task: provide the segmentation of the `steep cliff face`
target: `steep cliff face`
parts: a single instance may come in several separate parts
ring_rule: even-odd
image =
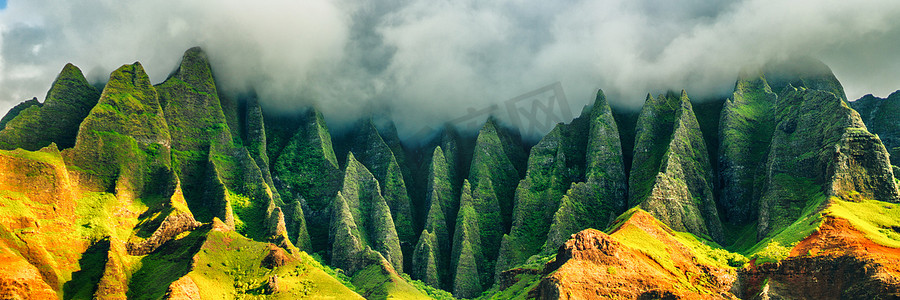
[[[468,178],[463,185],[456,221],[451,259],[451,268],[456,268],[453,284],[453,294],[460,297],[473,297],[488,287],[493,280],[495,268],[502,237],[509,227],[512,214],[515,186],[519,179],[517,164],[523,155],[520,141],[504,128],[498,126],[492,117],[480,130],[476,141]]]
[[[764,162],[769,150],[774,128],[774,119],[772,111],[777,97],[771,90],[763,76],[742,73],[736,84],[732,99],[726,100],[721,114],[719,132],[720,137],[719,176],[721,191],[720,203],[724,209],[723,219],[732,224],[744,224],[755,221],[758,216],[760,195],[765,181]]]
[[[251,157],[251,153],[265,153],[265,148],[259,145],[260,137],[265,134],[261,124],[261,117],[251,118],[261,115],[258,106],[249,106],[245,108],[250,118],[244,118],[244,128],[236,121],[229,122],[221,103],[211,68],[205,53],[199,48],[194,47],[185,52],[180,66],[167,80],[155,87],[159,92],[159,97],[171,136],[174,168],[179,177],[183,178],[183,185],[189,205],[202,221],[211,221],[214,216],[222,219],[249,237],[260,240],[272,237],[279,239],[282,234],[288,234],[286,228],[279,230],[278,222],[284,223],[283,216],[274,212],[285,206],[278,195],[268,173],[268,166],[261,168],[259,162],[267,163],[261,158]],[[233,136],[230,126],[238,126],[238,132],[253,129],[253,135]],[[292,232],[295,242],[297,236],[306,237],[305,228],[299,229],[294,226]],[[245,136],[248,144],[254,148],[244,147]],[[290,239],[285,242],[291,244]]]
[[[900,249],[895,230],[885,230],[897,224],[897,205],[876,201],[848,202],[836,200],[824,212],[823,221],[817,229],[789,250],[786,258],[776,264],[751,265],[740,271],[739,295],[745,298],[773,299],[778,298],[805,299],[887,299],[900,296],[900,271],[894,262],[900,257]]]
[[[267,127],[268,156],[272,161],[273,180],[286,202],[299,203],[304,216],[310,239],[311,251],[318,252],[328,249],[329,230],[332,202],[336,193],[341,187],[342,176],[332,145],[331,135],[321,113],[313,109],[310,109],[300,115],[292,118],[278,118],[270,117],[268,123],[274,125]]]
[[[797,192],[804,189],[819,190],[827,196],[836,196],[846,199],[858,197],[893,202],[898,200],[897,188],[886,152],[877,137],[868,132],[856,112],[849,108],[846,102],[829,92],[801,89],[789,90],[778,98],[775,109],[775,120],[776,124],[766,165],[768,181],[760,201],[759,233],[760,237],[791,224],[801,215],[801,209],[818,198]]]
[[[516,193],[512,226],[509,234],[503,237],[495,272],[498,276],[503,271],[523,263],[532,256],[541,253],[550,254],[571,234],[585,228],[605,228],[625,207],[625,180],[617,129],[604,95],[600,90],[595,102],[585,108],[580,117],[567,124],[559,124],[536,145],[531,148],[526,176],[519,184]]]
[[[451,258],[451,266],[453,270],[451,291],[456,298],[473,298],[480,294],[484,289],[485,282],[489,281],[493,274],[491,269],[486,265],[490,263],[486,257],[483,245],[482,233],[480,220],[475,208],[476,204],[472,194],[471,184],[466,180],[463,184],[460,201],[460,208],[456,220]]]
[[[354,134],[352,144],[350,148],[362,164],[371,171],[380,185],[385,200],[389,207],[404,254],[410,257],[412,256],[412,248],[416,244],[411,203],[404,175],[409,173],[407,167],[401,167],[400,161],[405,162],[405,155],[403,160],[399,160],[392,149],[381,135],[372,121],[368,120],[360,124]],[[399,147],[398,137],[393,129],[391,141],[395,141],[394,146],[402,156],[403,152]]]
[[[349,156],[342,189],[335,198],[332,210],[331,231],[328,238],[332,247],[331,264],[345,270],[351,275],[368,266],[358,262],[365,249],[371,249],[377,252],[387,260],[396,271],[403,272],[403,254],[400,248],[400,243],[390,210],[382,193],[379,183],[366,167],[356,160],[352,152]]]
[[[89,183],[97,191],[108,191],[140,198],[145,191],[151,192],[149,186],[145,189],[145,184],[168,184],[172,179],[170,146],[171,138],[158,99],[158,94],[151,84],[148,77],[139,63],[123,66],[112,73],[99,101],[81,124],[74,148],[68,149],[64,154],[67,162],[84,170],[82,180]]]
[[[619,130],[605,96],[601,89],[593,104],[587,122],[587,141],[585,154],[585,182],[572,184],[560,202],[560,206],[554,215],[547,234],[547,239],[542,248],[542,253],[552,253],[572,234],[586,228],[606,228],[626,207],[627,178],[624,168],[621,142],[619,138]],[[578,124],[573,120],[573,127]]]
[[[877,134],[890,154],[891,162],[895,166],[900,165],[900,91],[896,91],[886,98],[881,98],[875,97],[870,94],[850,103],[850,106],[859,113],[868,130],[873,133]]]
[[[71,221],[79,218],[77,212],[81,208],[76,201],[78,195],[73,189],[74,185],[55,144],[38,152],[30,152],[22,150],[0,151],[0,221],[0,244],[4,249],[0,254],[3,265],[0,269],[0,294],[4,297],[39,298],[43,297],[54,298],[66,282],[72,280],[74,272],[79,270],[79,259],[91,243],[81,239],[79,225]],[[90,272],[102,272],[102,265],[96,266]]]
[[[16,107],[7,115],[16,116],[0,124],[0,148],[10,150],[18,148],[35,151],[54,143],[61,149],[70,148],[74,145],[79,126],[97,102],[101,94],[87,82],[80,69],[71,64],[67,64],[56,78],[46,96],[44,103],[40,104],[35,101],[27,101]]]
[[[634,156],[629,182],[629,205],[638,205],[674,229],[680,231],[685,231],[719,240],[723,239],[723,232],[713,197],[713,178],[706,146],[686,93],[682,92],[680,97],[672,93],[654,98],[649,95],[637,123]]]
[[[427,189],[426,201],[429,205],[423,229],[415,248],[412,261],[413,269],[411,276],[437,288],[444,288],[448,285],[450,248],[452,242],[447,220],[448,216],[444,209],[454,207],[453,194],[448,166],[441,147],[437,146],[434,151],[431,160],[431,166],[429,172],[429,182]]]
[[[138,62],[115,70],[101,95],[92,90],[76,67],[66,65],[44,102],[26,101],[0,121],[0,142],[33,135],[0,154],[0,298],[121,299],[125,298],[184,299],[262,296],[277,299],[314,297],[387,299],[449,298],[444,288],[458,298],[594,298],[599,296],[629,298],[887,298],[900,296],[900,269],[893,265],[900,257],[900,194],[890,156],[894,144],[896,92],[886,99],[867,97],[848,104],[839,83],[827,67],[810,59],[774,64],[740,75],[731,100],[694,107],[685,93],[649,96],[639,115],[612,114],[602,90],[572,123],[559,124],[529,151],[515,133],[489,119],[476,135],[459,134],[449,125],[422,145],[402,144],[393,125],[365,120],[336,138],[337,154],[323,116],[314,109],[276,114],[264,110],[253,91],[226,95],[217,87],[212,67],[199,47],[186,51],[179,66],[166,80],[154,87]],[[304,251],[315,251],[339,269],[326,267]],[[347,157],[343,171],[337,159]]]

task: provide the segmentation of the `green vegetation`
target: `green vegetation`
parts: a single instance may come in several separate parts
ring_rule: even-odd
[[[649,95],[638,121],[633,168],[629,180],[629,206],[639,205],[661,221],[676,230],[689,232],[719,241],[723,238],[722,228],[713,196],[713,176],[706,146],[686,92],[682,91],[680,97],[672,92],[655,99]]]
[[[6,115],[4,115],[0,121],[0,130],[5,129],[7,123],[16,117],[24,110],[32,106],[39,106],[43,105],[41,104],[36,97],[31,99],[24,101],[16,105],[8,111]]]
[[[452,296],[452,294],[444,290],[432,287],[431,285],[421,281],[411,279],[410,276],[405,273],[401,273],[400,277],[414,287],[421,293],[426,295],[431,298],[438,300],[452,300],[457,299]]]
[[[884,145],[890,152],[890,158],[893,165],[900,165],[900,91],[896,91],[885,98],[878,98],[870,94],[850,103],[850,106],[857,111],[869,131],[879,136]]]
[[[445,159],[441,147],[436,147],[432,155],[428,190],[426,198],[430,204],[425,221],[424,229],[412,254],[412,276],[438,288],[449,286],[449,275],[450,247],[452,242],[447,222],[448,217],[444,210],[445,206],[452,207],[453,203],[451,193],[450,180]]]
[[[376,264],[372,264],[353,275],[352,280],[354,285],[358,287],[360,294],[369,299],[433,299],[425,293],[421,291],[395,273],[383,269],[381,265]]]
[[[310,209],[304,211],[312,251],[321,252],[328,248],[331,207],[334,196],[341,187],[342,173],[338,166],[332,146],[331,137],[322,115],[313,108],[294,120],[284,120],[286,124],[297,123],[297,127],[286,125],[267,127],[267,136],[269,156],[272,160],[272,168],[273,176],[278,178],[280,183],[278,187],[285,196],[301,197]]]
[[[485,292],[479,297],[477,299],[491,300],[510,299],[520,300],[531,299],[528,294],[540,284],[541,275],[532,273],[523,273],[515,275],[516,283],[504,289],[499,289],[499,286],[495,286],[491,289]]]
[[[403,250],[404,255],[412,257],[412,247],[416,242],[416,233],[413,229],[411,203],[404,175],[409,175],[405,167],[400,165],[397,156],[378,131],[371,119],[359,124],[355,133],[351,150],[363,165],[370,170],[380,185],[382,194],[389,208],[401,244],[406,246]]]
[[[234,232],[212,230],[208,233],[205,241],[195,256],[195,267],[187,275],[205,295],[218,298],[262,297],[266,290],[265,285],[269,278],[277,276],[278,292],[268,297],[279,299],[294,299],[311,296],[332,297],[343,299],[356,299],[360,298],[352,290],[324,271],[326,268],[310,256],[303,253],[288,257],[284,265],[272,268],[261,265],[264,258],[272,252],[272,246],[250,240]]]
[[[786,210],[798,210],[792,213],[799,215],[792,223],[782,226],[780,230],[771,232],[761,241],[743,252],[748,257],[756,260],[756,264],[777,261],[786,257],[795,244],[812,234],[823,222],[822,209],[829,198],[821,193],[818,187],[805,180],[793,180],[794,184],[788,190],[796,192],[785,196],[800,200],[806,205],[801,209],[793,206],[782,208]],[[791,181],[781,178],[779,182],[783,183]]]
[[[724,218],[730,223],[745,224],[757,219],[759,208],[759,196],[753,193],[765,182],[764,162],[768,155],[775,124],[772,112],[776,97],[762,76],[754,77],[744,74],[736,83],[733,98],[726,101],[722,113],[720,128],[721,132],[720,142],[721,180],[723,182],[720,201],[723,205]]]
[[[184,263],[192,260],[203,244],[209,231],[207,229],[194,231],[166,243],[166,251],[157,251],[142,257],[136,267],[136,271],[131,276],[128,286],[127,294],[129,299],[157,299],[162,298],[171,283],[191,271],[191,265]]]
[[[365,267],[356,263],[366,247],[378,252],[399,272],[403,272],[403,254],[400,248],[400,241],[389,209],[378,184],[373,175],[351,153],[348,158],[343,187],[342,191],[337,196],[334,204],[330,237],[332,245],[332,264],[347,271],[352,274]],[[335,253],[344,253],[336,258]]]
[[[490,282],[494,274],[483,265],[489,263],[485,257],[479,222],[476,212],[470,184],[468,180],[464,180],[460,202],[460,209],[456,219],[450,265],[453,269],[452,278],[452,294],[459,298],[472,298],[480,294],[484,289],[484,281]]]
[[[896,204],[873,200],[864,200],[861,202],[853,202],[836,199],[832,199],[832,204],[824,211],[828,215],[845,219],[849,221],[856,229],[865,234],[866,238],[876,243],[887,247],[900,248],[900,205]]]
[[[97,104],[100,94],[96,89],[87,82],[79,68],[67,63],[55,80],[47,94],[43,104],[27,101],[19,105],[7,114],[15,117],[0,123],[0,149],[10,149],[22,148],[27,150],[36,151],[55,142],[61,149],[70,148],[74,146],[80,123],[84,120],[93,106]]]

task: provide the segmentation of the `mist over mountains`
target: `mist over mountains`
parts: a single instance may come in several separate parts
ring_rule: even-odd
[[[589,102],[597,88],[603,88],[612,106],[639,109],[647,92],[687,89],[694,99],[725,98],[733,91],[734,76],[740,67],[802,55],[813,55],[828,64],[844,85],[849,100],[870,92],[883,98],[896,88],[895,78],[900,77],[900,61],[894,57],[900,43],[900,23],[891,21],[900,11],[897,1],[739,1],[691,1],[673,4],[650,1],[559,1],[551,3],[532,1],[385,1],[364,2],[319,0],[302,2],[272,1],[263,3],[232,1],[125,3],[102,1],[63,3],[40,1],[12,2],[0,15],[0,110],[8,110],[15,104],[35,96],[43,100],[46,89],[66,62],[81,66],[90,82],[102,84],[113,68],[141,60],[154,84],[164,81],[179,62],[179,53],[195,44],[204,47],[226,94],[238,95],[254,90],[267,111],[296,111],[313,104],[318,107],[334,129],[348,128],[357,118],[374,113],[393,118],[403,139],[414,135],[424,126],[434,126],[467,114],[468,109],[482,109],[555,82],[560,82],[574,112]]]

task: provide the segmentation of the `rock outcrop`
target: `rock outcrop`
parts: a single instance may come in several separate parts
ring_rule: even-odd
[[[450,249],[452,241],[444,207],[453,207],[451,180],[446,159],[440,146],[434,149],[431,161],[431,167],[429,171],[429,181],[426,198],[429,208],[425,220],[423,230],[413,253],[412,264],[413,268],[411,276],[437,288],[444,288],[448,283]]]
[[[804,207],[824,196],[815,196],[816,192],[845,199],[861,198],[892,202],[897,202],[900,198],[886,151],[878,138],[867,131],[858,114],[849,107],[847,103],[833,93],[800,88],[788,90],[779,97],[775,107],[775,128],[765,168],[767,183],[760,201],[759,237],[789,225],[800,216],[800,209],[788,209]]]
[[[737,295],[747,298],[757,297],[763,299],[787,298],[792,299],[889,299],[900,295],[900,279],[895,261],[900,257],[900,250],[874,243],[845,219],[828,216],[815,232],[796,245],[791,251],[789,257],[779,262],[747,267],[740,270],[740,285]]]
[[[580,117],[567,124],[559,124],[531,149],[526,176],[518,185],[515,201],[512,227],[509,235],[504,235],[497,263],[496,274],[523,263],[530,257],[539,253],[550,254],[570,235],[585,228],[604,228],[624,210],[626,185],[618,131],[603,92],[599,90],[595,102],[585,108]]]
[[[331,254],[331,264],[343,269],[351,275],[367,266],[358,260],[367,248],[377,252],[387,260],[396,271],[403,272],[403,257],[397,232],[394,223],[378,182],[372,174],[351,153],[348,158],[343,187],[335,198],[329,238],[332,247]]]
[[[877,134],[889,152],[892,164],[896,166],[900,166],[900,91],[896,91],[885,98],[881,98],[875,97],[870,94],[850,103],[850,106],[859,113],[868,130],[872,133]]]
[[[686,93],[682,91],[680,97],[672,92],[654,98],[649,94],[637,122],[633,164],[629,180],[629,206],[638,205],[664,223],[676,230],[690,232],[700,236],[706,236],[716,240],[722,240],[723,232],[713,196],[713,179],[707,149]]]
[[[286,202],[298,204],[304,215],[312,251],[325,251],[328,247],[332,201],[341,186],[342,173],[337,162],[328,128],[320,112],[311,109],[294,118],[283,118],[267,123],[275,125],[267,127],[267,150],[272,161],[273,180]]]
[[[411,203],[404,175],[408,175],[410,171],[399,163],[405,161],[405,155],[403,160],[398,160],[393,150],[381,135],[371,119],[358,124],[350,149],[364,166],[370,170],[380,185],[383,196],[388,205],[405,255],[412,256],[412,249],[416,243],[413,227],[413,217]],[[394,136],[391,140],[398,153],[404,154],[399,144],[399,139]],[[396,135],[395,129],[392,134]]]
[[[645,212],[639,210],[627,214],[611,235],[592,229],[587,229],[573,235],[570,240],[560,247],[554,260],[547,263],[543,271],[544,276],[537,287],[529,295],[545,299],[586,299],[600,297],[638,299],[681,298],[704,299],[737,299],[729,290],[737,277],[735,271],[702,255],[686,244],[670,229]]]

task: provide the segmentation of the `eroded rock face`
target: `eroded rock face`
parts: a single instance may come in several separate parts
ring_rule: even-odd
[[[559,124],[531,149],[525,179],[520,182],[516,191],[512,228],[509,234],[503,236],[496,272],[498,277],[501,272],[521,264],[534,255],[553,253],[571,234],[586,228],[606,228],[625,208],[626,179],[622,158],[622,150],[617,127],[602,89],[597,95],[593,104],[585,107],[581,115],[569,124]]]
[[[308,247],[315,251],[323,251],[329,248],[329,231],[332,203],[336,193],[341,189],[342,175],[333,149],[331,136],[322,114],[313,108],[295,117],[282,119],[267,119],[267,151],[272,162],[273,181],[287,203],[295,202],[303,212],[310,242]],[[302,229],[298,228],[298,232],[302,234]]]
[[[870,94],[850,103],[850,106],[858,112],[870,132],[878,135],[891,155],[891,161],[893,165],[900,165],[900,91],[896,91],[885,98],[879,98]]]
[[[683,91],[680,96],[671,93],[654,98],[649,95],[641,112],[636,129],[637,134],[632,169],[629,180],[629,205],[639,205],[645,210],[676,230],[687,231],[700,236],[708,236],[715,240],[722,240],[723,233],[713,197],[713,178],[707,150],[697,121],[686,93]]]
[[[835,147],[833,160],[826,172],[830,177],[831,186],[826,186],[826,193],[850,200],[859,197],[889,202],[895,202],[900,201],[900,192],[897,188],[894,178],[893,168],[889,163],[888,153],[878,136],[874,135],[863,129],[849,128]]]
[[[741,298],[778,299],[894,299],[900,296],[900,279],[896,262],[900,255],[900,249],[892,248],[876,244],[867,238],[844,219],[828,217],[820,228],[793,248],[789,257],[779,262],[747,267],[740,271],[740,286],[738,294]]]
[[[555,259],[545,265],[543,272],[544,276],[536,289],[531,293],[543,299],[591,299],[601,297],[640,299],[644,298],[653,299],[665,298],[708,299],[736,298],[729,291],[735,280],[734,270],[699,263],[692,252],[673,238],[670,230],[644,211],[637,211],[611,235],[592,229],[587,229],[573,235],[559,250]],[[633,248],[618,240],[624,238],[634,238],[630,235],[636,229],[668,246],[665,255],[671,262],[659,261],[661,256],[650,256],[647,251]],[[662,265],[671,263],[674,267],[670,270]]]
[[[262,263],[263,267],[273,269],[284,265],[290,258],[286,252],[281,248],[270,244],[268,254],[263,258]]]
[[[331,263],[340,268],[348,270],[351,274],[366,266],[359,263],[359,256],[363,254],[363,250],[370,248],[380,254],[400,273],[403,269],[403,254],[400,248],[400,243],[389,208],[382,194],[377,180],[351,153],[348,157],[347,167],[345,171],[344,186],[342,190],[336,197],[333,205],[329,238],[331,242]]]
[[[801,208],[818,199],[814,192],[824,192],[826,196],[835,196],[847,199],[864,198],[890,202],[898,202],[898,192],[886,151],[878,138],[867,131],[858,114],[836,95],[829,92],[799,88],[788,90],[780,94],[774,110],[775,127],[765,168],[765,184],[760,202],[759,229],[760,237],[793,223],[799,216],[801,210],[788,208]]]
[[[196,284],[190,277],[184,276],[171,284],[165,294],[165,299],[172,300],[200,300],[201,296],[200,292]]]
[[[139,256],[151,253],[164,243],[182,233],[196,229],[200,227],[201,223],[196,221],[190,213],[173,213],[166,216],[158,228],[154,231],[150,237],[139,242],[134,242],[130,241],[126,244],[126,248],[129,255]]]
[[[723,218],[728,222],[734,224],[743,224],[754,221],[758,218],[759,202],[762,184],[764,168],[774,127],[772,109],[777,97],[768,85],[764,76],[741,74],[736,84],[732,99],[727,99],[721,112],[719,132],[720,139],[719,154],[719,168],[720,202],[723,208]]]

